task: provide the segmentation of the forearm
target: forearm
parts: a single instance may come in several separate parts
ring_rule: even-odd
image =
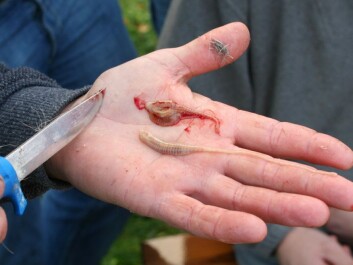
[[[14,149],[42,128],[56,116],[66,106],[75,99],[87,92],[88,87],[76,90],[70,90],[62,88],[53,80],[32,69],[27,68],[9,69],[0,64],[0,154],[4,156]],[[39,168],[22,183],[22,187],[25,194],[29,198],[37,196],[44,192],[48,189],[62,184],[58,182],[50,180],[47,176],[43,168]]]

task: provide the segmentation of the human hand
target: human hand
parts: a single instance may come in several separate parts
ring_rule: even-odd
[[[279,159],[265,159],[252,156],[203,153],[180,156],[161,155],[140,142],[138,136],[140,129],[149,131],[167,140],[230,149],[245,148],[279,157],[299,159],[341,168],[351,167],[353,162],[353,152],[338,140],[303,127],[279,121],[236,109],[191,92],[187,85],[188,79],[217,68],[238,58],[249,45],[249,32],[242,23],[233,23],[213,30],[182,47],[157,51],[107,71],[99,77],[92,88],[92,92],[106,88],[103,104],[94,121],[70,144],[50,160],[46,166],[51,176],[66,180],[84,192],[99,199],[125,207],[139,214],[163,220],[174,226],[187,230],[197,235],[231,243],[262,241],[266,234],[266,222],[297,226],[321,226],[327,221],[329,213],[326,203],[334,207],[350,210],[353,204],[353,184],[338,175],[329,175],[298,163],[281,164]],[[133,100],[137,96],[148,100],[169,99],[195,110],[211,110],[221,121],[219,134],[215,133],[211,122],[206,120],[182,121],[177,125],[169,127],[160,127],[151,122],[145,110],[137,110]],[[221,40],[228,45],[229,55],[226,60],[210,49],[211,39]]]
[[[328,222],[326,225],[327,229],[332,233],[337,236],[340,241],[350,245],[351,246],[353,246],[353,213],[332,208],[330,210],[330,217]]]
[[[4,240],[7,232],[7,221],[6,216],[4,211],[0,206],[0,243]],[[0,198],[1,198],[4,191],[4,183],[1,177],[0,178]]]
[[[348,247],[342,245],[338,242],[336,237],[330,236],[318,230],[310,228],[294,228],[285,238],[277,249],[277,254],[280,265],[295,265],[299,264],[304,265],[353,265],[353,259]]]

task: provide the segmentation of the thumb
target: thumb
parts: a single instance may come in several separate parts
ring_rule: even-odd
[[[166,59],[167,55],[161,53],[169,53],[168,67],[170,71],[175,71],[174,75],[181,75],[180,78],[186,80],[186,81],[195,76],[215,70],[228,64],[233,62],[241,56],[248,47],[250,39],[250,35],[246,26],[238,21],[212,30],[192,41],[184,45],[176,48],[160,50],[148,55],[157,58],[162,58]]]
[[[4,181],[1,175],[0,176],[0,198],[2,198],[4,192],[5,186]]]
[[[7,229],[7,222],[6,215],[3,209],[1,207],[0,210],[0,243],[4,240],[6,235]],[[4,190],[5,187],[4,182],[1,176],[0,177],[0,198],[2,197]]]

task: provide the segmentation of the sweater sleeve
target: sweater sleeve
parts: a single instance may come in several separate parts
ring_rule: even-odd
[[[0,63],[0,155],[5,156],[14,149],[41,129],[60,113],[65,106],[88,91],[89,87],[73,90],[65,89],[59,86],[55,81],[44,75],[32,69],[26,67],[14,69],[10,69]],[[27,198],[32,198],[40,195],[51,188],[59,188],[68,185],[57,180],[50,179],[45,172],[44,168],[40,167],[24,180],[20,183],[24,193]]]

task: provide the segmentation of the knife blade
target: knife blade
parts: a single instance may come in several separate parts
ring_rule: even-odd
[[[20,182],[57,152],[65,146],[79,134],[93,119],[101,106],[105,89],[102,89],[77,105],[60,115],[32,137],[25,142],[5,157],[0,157],[0,174],[4,180],[5,186],[3,197],[10,199],[14,207],[16,214],[22,215],[26,207],[27,203],[20,186]]]

